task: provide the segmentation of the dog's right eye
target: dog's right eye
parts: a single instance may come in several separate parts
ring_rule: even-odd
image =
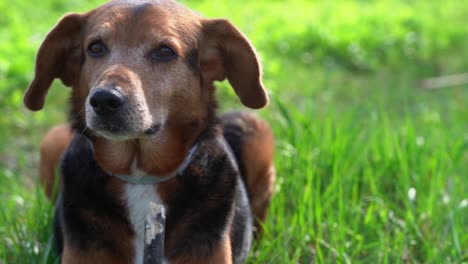
[[[151,60],[155,61],[156,62],[167,62],[177,58],[177,54],[176,53],[172,48],[167,45],[161,45],[161,46],[151,52],[150,55]]]
[[[100,41],[97,41],[93,42],[89,45],[87,50],[89,55],[93,57],[100,57],[102,56],[106,53],[107,49],[105,45]]]

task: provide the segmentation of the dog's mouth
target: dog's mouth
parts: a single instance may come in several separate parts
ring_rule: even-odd
[[[144,134],[149,136],[157,134],[160,130],[161,128],[161,124],[153,124],[150,128],[144,131]]]
[[[156,136],[161,129],[162,125],[159,123],[152,124],[148,129],[144,129],[140,131],[135,131],[122,124],[118,122],[100,122],[93,122],[92,124],[88,124],[88,127],[98,135],[110,140],[117,141],[133,140],[136,139],[151,136]]]

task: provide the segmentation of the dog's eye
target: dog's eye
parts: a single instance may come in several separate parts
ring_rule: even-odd
[[[99,57],[105,54],[107,50],[106,46],[100,41],[94,41],[96,42],[92,42],[88,47],[88,54],[93,57]]]
[[[175,59],[177,56],[173,49],[166,45],[162,45],[151,52],[150,56],[153,61],[162,62],[166,62]]]

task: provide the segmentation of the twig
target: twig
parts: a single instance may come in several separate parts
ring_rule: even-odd
[[[466,84],[468,84],[468,73],[463,73],[461,74],[447,75],[445,76],[435,77],[422,80],[421,85],[422,89],[438,89],[446,87],[455,86]]]
[[[149,207],[150,207],[150,211],[145,222],[145,237],[144,260],[144,264],[162,264],[164,259],[164,234],[166,216],[165,213],[165,209],[163,205],[157,204],[150,202]]]

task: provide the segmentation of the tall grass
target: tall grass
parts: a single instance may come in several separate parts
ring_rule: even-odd
[[[364,107],[353,107],[345,112],[337,112],[334,107],[322,114],[315,114],[313,107],[300,110],[291,105],[278,104],[282,117],[274,119],[279,140],[277,149],[279,180],[277,194],[267,225],[267,238],[255,254],[254,263],[310,263],[314,261],[321,263],[350,263],[354,261],[369,263],[457,263],[466,257],[467,233],[466,184],[466,139],[454,136],[466,129],[465,125],[452,123],[448,120],[429,118],[422,122],[419,115],[396,118],[373,102]]]

